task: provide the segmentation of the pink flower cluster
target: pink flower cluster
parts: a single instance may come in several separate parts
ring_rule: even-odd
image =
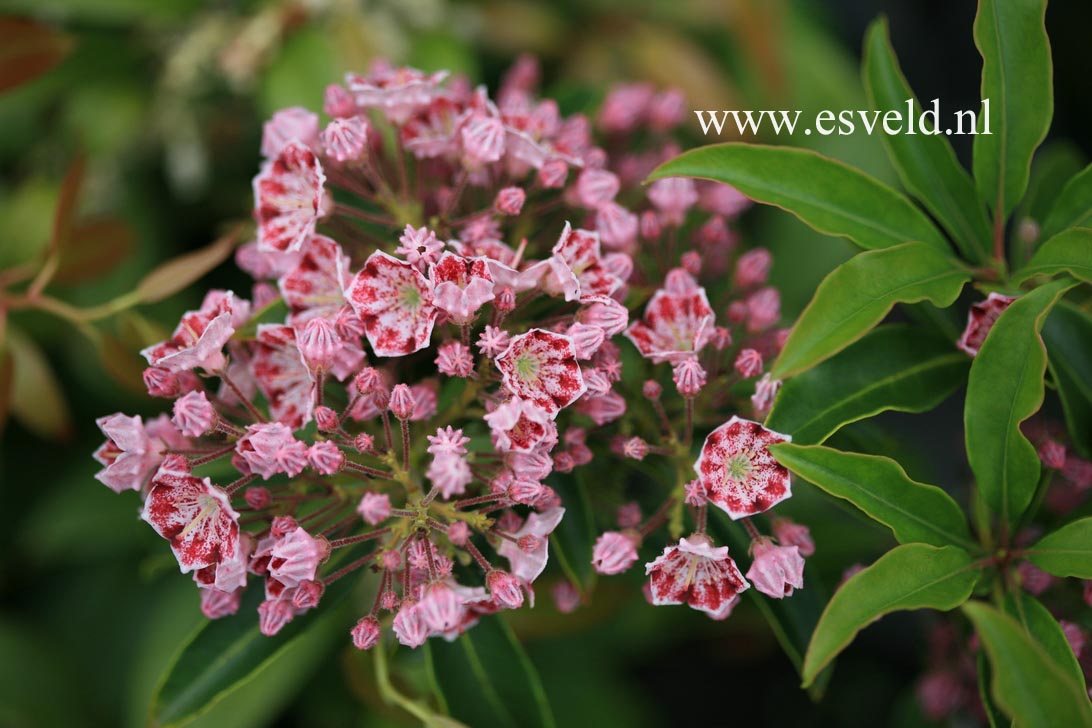
[[[357,648],[372,648],[387,624],[402,644],[417,647],[431,636],[453,637],[489,613],[535,601],[533,585],[547,566],[549,539],[566,511],[548,479],[592,463],[596,430],[609,424],[631,433],[630,406],[650,407],[661,426],[657,444],[620,434],[599,450],[640,460],[649,453],[684,455],[695,427],[720,422],[737,406],[728,384],[753,381],[752,413],[765,413],[778,389],[762,371],[784,341],[777,290],[767,284],[771,256],[762,248],[739,254],[730,222],[748,202],[730,187],[678,178],[638,185],[656,165],[679,151],[668,135],[686,116],[680,94],[627,85],[610,93],[596,122],[605,139],[597,144],[593,121],[582,115],[563,117],[553,101],[534,98],[538,70],[524,58],[509,72],[495,100],[463,79],[382,65],[326,89],[323,120],[302,107],[279,111],[265,126],[261,150],[265,159],[253,185],[257,239],[239,249],[235,261],[256,280],[248,300],[229,291],[211,291],[197,310],[186,313],[170,339],[144,350],[148,394],[173,400],[173,414],[148,421],[115,413],[98,421],[108,440],[95,454],[106,486],[141,494],[144,520],[169,542],[183,573],[192,573],[209,619],[233,614],[254,578],[265,595],[258,610],[261,631],[269,636],[321,602],[329,585],[361,570],[377,574],[375,603],[351,631]],[[789,496],[788,477],[765,448],[783,437],[734,416],[709,434],[692,483],[678,483],[670,502],[702,512],[697,530],[648,566],[655,603],[687,603],[722,618],[748,582],[703,530],[706,501],[736,518],[763,511]],[[773,540],[757,539],[750,581],[777,599],[802,586],[800,568],[810,546],[805,528],[784,526]],[[596,568],[614,574],[635,561],[637,545],[665,520],[667,510],[642,525],[639,508],[629,508],[623,533],[605,535],[596,546]],[[668,399],[654,378],[632,390],[622,380],[623,334],[651,364],[668,363],[679,399]],[[582,595],[565,581],[553,591],[562,610],[574,609]],[[713,300],[701,284],[730,272],[732,286]],[[214,463],[222,474],[228,461],[236,473],[226,485],[214,484],[203,468]],[[644,308],[644,317],[630,324],[630,309]]]

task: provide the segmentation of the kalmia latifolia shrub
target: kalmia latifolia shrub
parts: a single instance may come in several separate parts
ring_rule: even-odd
[[[388,626],[402,644],[417,648],[431,636],[454,637],[490,613],[534,604],[534,584],[547,566],[550,535],[566,515],[566,504],[547,482],[586,467],[598,473],[626,473],[628,462],[662,457],[679,477],[656,483],[628,469],[644,496],[598,517],[618,524],[595,540],[591,564],[603,575],[628,571],[646,556],[647,598],[656,605],[684,604],[722,620],[750,586],[777,600],[803,587],[804,558],[815,550],[806,527],[778,518],[767,535],[748,519],[791,497],[790,476],[767,448],[790,439],[760,425],[779,388],[764,371],[783,343],[777,290],[765,284],[772,259],[765,249],[740,250],[731,223],[748,202],[730,186],[676,177],[641,186],[650,170],[679,151],[671,135],[686,113],[681,95],[636,84],[612,90],[595,119],[561,115],[555,102],[534,97],[538,68],[526,58],[510,70],[495,98],[461,78],[383,66],[326,89],[323,115],[299,107],[278,111],[264,127],[261,168],[253,182],[256,239],[238,250],[237,264],[256,280],[250,292],[209,291],[199,309],[185,313],[171,338],[144,351],[148,393],[171,401],[170,412],[148,421],[115,413],[98,421],[108,441],[94,454],[104,467],[97,477],[114,491],[135,491],[143,501],[142,517],[164,540],[200,590],[202,610],[211,620],[237,612],[245,589],[265,591],[255,619],[269,636],[306,611],[319,608],[331,583],[375,573],[375,599],[350,632],[357,648],[372,649]],[[752,538],[750,553],[731,553],[706,530],[710,507],[743,521]],[[564,580],[553,591],[560,607],[571,610],[582,596]],[[647,374],[626,374],[627,357]]]

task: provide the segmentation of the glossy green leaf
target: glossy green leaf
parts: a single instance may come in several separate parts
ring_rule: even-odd
[[[1056,305],[1043,326],[1042,336],[1047,348],[1049,369],[1058,395],[1062,405],[1068,431],[1078,451],[1086,458],[1092,457],[1092,316],[1063,300]]]
[[[549,540],[549,547],[567,578],[583,595],[596,576],[591,564],[592,546],[596,537],[594,518],[588,496],[588,488],[585,471],[579,469],[573,474],[553,473],[546,482],[558,493],[566,510],[565,516]]]
[[[162,264],[146,275],[139,283],[136,290],[136,295],[142,303],[153,303],[164,299],[184,289],[205,275],[229,257],[234,249],[239,236],[240,230],[236,228],[206,247],[180,256]]]
[[[783,208],[823,234],[846,237],[866,249],[886,248],[910,241],[921,241],[940,251],[948,251],[948,244],[926,215],[902,194],[858,170],[812,151],[794,148],[737,143],[726,143],[691,150],[661,165],[649,176],[651,180],[667,177],[696,177],[730,184],[757,201]]]
[[[939,306],[947,306],[954,302],[971,275],[955,259],[922,242],[910,242],[893,247],[859,254],[837,268],[826,277],[799,318],[772,369],[772,377],[783,379],[799,373],[837,353],[860,338],[883,319],[895,303],[927,300]]]
[[[990,253],[992,237],[983,203],[970,176],[958,161],[946,136],[929,134],[895,135],[881,134],[881,138],[893,165],[906,189],[922,203],[945,228],[964,256],[972,260],[982,261]],[[905,110],[907,99],[912,99],[915,119],[920,119],[922,108],[902,73],[890,42],[886,19],[881,19],[874,22],[866,34],[862,70],[864,83],[873,109],[878,111]]]
[[[904,324],[894,324],[879,327],[831,358],[786,381],[766,421],[766,427],[792,436],[795,444],[818,444],[845,425],[886,411],[921,412],[930,410],[954,392],[965,380],[971,361],[949,341],[923,329]]]
[[[977,122],[979,133],[974,137],[973,168],[978,190],[991,207],[1003,217],[1007,217],[1023,196],[1027,186],[1032,156],[1049,129],[1053,110],[1053,75],[1049,44],[1045,26],[1046,0],[980,0],[974,26],[974,40],[983,59],[981,98],[989,100],[989,134],[985,134],[985,108],[980,112]]]
[[[436,679],[451,716],[471,726],[493,726],[509,728],[551,728],[555,722],[538,674],[519,641],[501,614],[482,618],[480,623],[450,643],[438,639],[430,640],[428,644]]]
[[[753,589],[748,589],[743,596],[757,608],[773,632],[786,655],[799,673],[803,676],[804,657],[827,598],[826,589],[810,562],[805,567],[804,580],[805,588],[795,591],[791,599],[773,600]],[[741,523],[732,520],[720,510],[709,513],[709,530],[718,544],[728,545],[731,553],[740,556],[747,553],[751,542],[750,536]],[[820,698],[833,671],[828,667],[811,682],[809,692],[814,700]],[[770,530],[761,523],[763,517],[758,517],[760,529]]]
[[[1004,611],[1021,625],[1029,636],[1036,640],[1057,665],[1067,672],[1074,681],[1084,689],[1085,681],[1082,669],[1070,644],[1058,622],[1044,605],[1025,591],[1017,589],[1006,594],[1003,603]]]
[[[976,656],[977,680],[978,693],[989,728],[996,728],[1009,725],[994,702],[989,686],[992,681],[992,671],[987,657],[984,651],[979,650]]]
[[[937,546],[957,545],[966,548],[974,548],[964,515],[955,501],[944,491],[938,487],[913,481],[896,461],[885,457],[846,452],[818,445],[807,446],[786,443],[770,447],[775,459],[795,474],[834,496],[847,500],[870,517],[890,528],[899,543],[925,543]]]
[[[1072,228],[1059,233],[1041,244],[1027,264],[1013,275],[1012,280],[1014,285],[1037,275],[1054,276],[1068,273],[1087,282],[1092,282],[1092,228]]]
[[[964,605],[963,610],[974,625],[990,660],[992,671],[992,693],[997,704],[1020,725],[1029,728],[1055,728],[1059,726],[1092,726],[1092,704],[1081,688],[1015,620],[990,605],[975,601]]]
[[[1085,517],[1072,522],[1047,535],[1024,552],[1028,559],[1038,567],[1057,576],[1092,579],[1092,517]]]
[[[1041,235],[1045,238],[1049,238],[1066,229],[1074,227],[1092,227],[1092,165],[1089,165],[1070,179],[1054,202],[1046,219],[1041,226]]]
[[[292,643],[321,620],[335,618],[334,606],[350,592],[356,581],[351,577],[338,580],[323,594],[323,608],[297,617],[272,638],[261,635],[255,613],[265,594],[260,587],[248,589],[238,612],[234,615],[203,623],[179,650],[161,678],[150,707],[149,721],[158,726],[174,726],[183,725],[206,712],[227,696],[251,680],[264,668],[290,647]]]
[[[1043,401],[1046,352],[1039,331],[1052,306],[1074,283],[1063,279],[1041,287],[1018,298],[997,320],[975,358],[970,371],[964,414],[966,449],[979,489],[987,503],[1009,525],[1015,524],[1032,500],[1040,476],[1040,463],[1035,448],[1021,432],[1020,424],[1038,410]]]
[[[33,340],[9,324],[5,346],[11,357],[12,372],[10,410],[11,416],[22,425],[38,436],[45,439],[65,439],[73,432],[70,411],[55,373],[44,353]]]
[[[853,576],[836,591],[820,618],[805,658],[803,673],[805,687],[811,683],[826,664],[851,643],[859,631],[880,617],[895,611],[929,608],[945,611],[959,606],[969,597],[981,571],[967,552],[955,546],[939,548],[924,544],[909,544],[896,547],[870,566]]]

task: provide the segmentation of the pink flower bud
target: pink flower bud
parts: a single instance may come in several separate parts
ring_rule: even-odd
[[[507,572],[499,570],[491,570],[486,577],[486,583],[494,602],[503,608],[512,609],[518,609],[524,604],[524,595],[520,583],[514,576]]]
[[[320,432],[329,433],[338,430],[340,423],[338,415],[331,408],[324,406],[316,407],[313,413],[317,427]]]
[[[371,492],[366,492],[362,497],[356,509],[357,513],[360,514],[364,521],[370,525],[377,525],[389,517],[391,509],[391,504],[388,495]]]
[[[937,722],[943,721],[954,713],[962,703],[964,694],[962,687],[962,681],[959,675],[949,670],[936,670],[925,675],[917,687],[917,695],[922,711],[929,720]]]
[[[1066,447],[1061,443],[1052,439],[1048,439],[1043,442],[1038,451],[1039,457],[1045,467],[1055,470],[1061,470],[1065,467],[1066,461]],[[183,429],[184,434],[189,434],[184,431]]]
[[[686,213],[698,200],[698,195],[693,180],[683,177],[671,177],[657,180],[650,185],[648,192],[648,197],[655,207],[660,211],[663,220],[666,224],[677,227],[683,223]]]
[[[617,511],[617,521],[620,528],[625,529],[637,528],[642,520],[642,514],[641,509],[638,503],[634,501],[630,501],[619,507]]]
[[[537,176],[538,181],[545,189],[558,189],[564,186],[568,173],[568,166],[566,162],[560,159],[551,159],[542,164],[538,171]]]
[[[573,471],[576,466],[575,460],[570,452],[566,451],[553,453],[552,459],[553,459],[554,470],[561,473],[569,473]]]
[[[615,202],[611,201],[601,205],[596,212],[595,223],[596,230],[600,233],[601,242],[605,247],[615,250],[627,250],[636,240],[639,230],[639,218],[629,210]],[[625,275],[624,280],[629,277]]]
[[[581,600],[578,590],[567,580],[562,580],[555,583],[551,591],[555,606],[561,614],[569,614],[579,607]]]
[[[468,378],[472,372],[474,367],[474,359],[469,347],[458,341],[453,340],[444,343],[438,348],[435,363],[440,373],[451,377]]]
[[[255,486],[247,489],[244,494],[244,498],[248,506],[255,510],[263,510],[269,506],[272,501],[272,497],[269,490],[262,486]]]
[[[286,625],[292,620],[295,615],[294,609],[290,601],[280,599],[263,601],[258,607],[260,632],[266,636],[274,636]]]
[[[378,644],[380,637],[380,626],[378,620],[371,614],[360,619],[356,624],[351,631],[352,642],[355,647],[360,650],[370,650]]]
[[[307,322],[302,331],[298,335],[298,346],[305,362],[312,370],[327,370],[332,363],[342,342],[335,329],[334,325],[322,317],[316,317]]]
[[[673,379],[680,394],[685,398],[693,398],[699,393],[706,383],[706,373],[704,369],[695,358],[686,358],[674,365],[673,370]]]
[[[413,395],[409,386],[405,384],[398,384],[392,389],[389,400],[389,406],[390,410],[398,420],[409,420],[413,415],[415,403]]]
[[[298,526],[297,520],[290,516],[285,515],[276,517],[271,521],[270,535],[278,539],[283,537],[289,533],[295,530]]]
[[[270,120],[264,124],[261,146],[261,154],[267,158],[275,158],[291,141],[296,141],[305,146],[314,149],[317,145],[319,134],[319,119],[318,115],[302,107],[292,107],[276,111]]]
[[[320,564],[326,560],[330,552],[330,543],[323,537],[310,534],[304,528],[298,527],[279,539],[272,548],[269,566],[269,572],[271,576],[288,587],[295,587],[304,581],[313,580]]]
[[[521,479],[517,479],[512,482],[508,489],[508,497],[515,502],[527,505],[535,503],[542,494],[543,488],[542,484],[533,480]]]
[[[734,284],[740,288],[750,288],[763,285],[767,280],[772,261],[772,256],[766,248],[755,248],[742,254],[737,262],[734,277]]]
[[[497,194],[494,202],[494,206],[497,211],[503,214],[515,216],[520,214],[526,199],[526,193],[522,188],[515,186],[510,186],[501,189]]]
[[[191,391],[174,402],[172,421],[186,437],[198,437],[205,434],[211,430],[216,419],[216,414],[203,391]]]
[[[776,599],[781,599],[792,595],[794,589],[803,588],[803,578],[804,560],[796,546],[776,546],[769,538],[759,538],[753,542],[752,548],[754,560],[746,576],[760,592]]]
[[[645,381],[642,386],[642,390],[643,396],[652,401],[658,400],[661,397],[663,389],[659,382],[650,379]]]
[[[476,114],[464,123],[461,132],[461,139],[463,151],[462,157],[464,166],[473,171],[481,168],[486,164],[498,161],[503,153],[505,146],[505,132],[504,125],[499,118],[487,116],[483,114]]]
[[[321,474],[326,475],[332,475],[340,471],[344,466],[346,458],[344,454],[337,445],[329,441],[321,441],[313,444],[308,451],[308,459],[311,467]]]
[[[595,298],[579,309],[575,317],[578,322],[603,329],[606,338],[621,333],[629,324],[629,313],[625,306],[610,298]]]
[[[335,84],[331,84],[326,87],[324,94],[324,103],[323,110],[329,117],[338,118],[353,116],[356,112],[356,106],[352,95],[342,86]]]
[[[682,123],[685,119],[687,113],[685,97],[679,89],[669,89],[654,96],[648,107],[649,124],[652,129],[662,132],[668,131]]]
[[[700,480],[695,479],[685,484],[684,488],[686,504],[695,507],[701,507],[706,505],[708,500],[706,491]]]
[[[146,368],[143,372],[143,381],[149,395],[154,397],[171,398],[177,397],[182,391],[179,381],[179,376],[168,369],[153,366]]]
[[[422,616],[418,603],[404,602],[393,620],[392,628],[398,640],[402,645],[412,648],[416,648],[422,645],[428,637],[429,629]]]
[[[713,330],[709,341],[716,351],[722,351],[732,344],[732,337],[729,329],[717,325]]]
[[[328,156],[339,162],[350,162],[359,160],[366,156],[370,126],[366,118],[362,116],[352,116],[345,118],[336,118],[328,124],[322,134],[322,141]]]
[[[601,574],[612,575],[621,573],[629,569],[638,558],[637,547],[641,539],[635,532],[625,533],[608,531],[600,535],[593,546],[593,554],[592,563],[595,571]]]
[[[758,290],[749,296],[746,301],[747,309],[747,330],[753,333],[763,331],[775,324],[780,317],[780,295],[776,288],[767,287]]]
[[[463,548],[468,542],[470,538],[470,529],[468,525],[465,521],[457,521],[448,526],[447,533],[450,542],[457,547]]]
[[[1037,567],[1029,562],[1021,562],[1017,568],[1017,571],[1024,589],[1033,595],[1038,596],[1055,584],[1056,578],[1047,572]]]
[[[478,339],[477,346],[482,355],[493,358],[503,352],[507,347],[509,343],[509,336],[507,332],[495,326],[487,325]]]
[[[354,379],[354,384],[358,392],[363,395],[369,394],[383,386],[382,378],[378,370],[372,367],[366,367],[358,373]]]
[[[308,580],[300,583],[292,599],[293,606],[298,609],[310,609],[318,606],[325,589],[324,582],[316,580]]]
[[[201,588],[201,611],[206,618],[213,620],[234,614],[238,611],[241,599],[242,589],[238,589],[232,592],[226,592],[212,588]]]
[[[649,451],[648,443],[639,437],[632,437],[626,440],[624,448],[624,453],[626,457],[640,461],[646,457]]]
[[[424,623],[430,630],[440,632],[447,632],[457,627],[462,617],[461,600],[454,590],[444,582],[434,582],[426,587],[422,598],[418,605]]]
[[[692,275],[696,277],[701,273],[702,267],[702,258],[700,253],[692,250],[684,253],[680,259],[680,263],[683,268]]]
[[[503,286],[497,292],[493,304],[497,311],[505,314],[514,310],[516,303],[516,296],[514,291],[511,286]]]
[[[772,525],[772,529],[775,536],[781,546],[796,546],[801,556],[806,558],[812,556],[815,552],[815,544],[807,527],[785,518],[774,518]]]
[[[385,570],[393,572],[402,566],[402,556],[397,550],[385,550],[380,558],[380,562]]]
[[[578,323],[573,323],[564,333],[572,339],[575,347],[577,358],[581,360],[591,359],[605,340],[605,334],[602,328],[593,325]]]
[[[613,200],[619,191],[620,185],[618,177],[610,171],[599,169],[584,169],[578,177],[576,185],[577,196],[580,204],[589,209],[594,210]]]
[[[744,348],[738,355],[733,366],[739,374],[745,378],[751,378],[761,374],[763,367],[763,359],[761,354],[757,350],[749,348]]]
[[[659,216],[655,211],[647,210],[641,214],[639,222],[639,231],[642,238],[649,241],[653,241],[657,240],[661,237],[663,228]]]
[[[1067,620],[1059,620],[1059,624],[1076,658],[1080,661],[1083,651],[1087,639],[1085,633],[1078,624]]]
[[[741,324],[747,319],[748,309],[746,302],[742,301],[734,301],[729,306],[726,312],[726,315],[729,321],[734,324]]]

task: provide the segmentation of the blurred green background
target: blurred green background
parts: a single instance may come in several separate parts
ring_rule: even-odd
[[[492,86],[519,52],[537,54],[544,67],[544,95],[556,97],[566,113],[594,108],[611,81],[643,81],[682,88],[696,109],[866,109],[856,67],[863,27],[881,11],[890,15],[894,43],[919,98],[941,97],[946,108],[977,108],[980,64],[970,34],[975,4],[967,0],[813,0],[458,2],[447,0],[315,0],[200,3],[172,0],[5,0],[0,13],[41,21],[72,49],[56,69],[0,96],[0,271],[38,260],[49,239],[64,173],[79,154],[86,158],[86,175],[78,206],[81,233],[97,253],[50,289],[60,299],[84,306],[127,292],[156,263],[207,244],[230,222],[248,216],[262,123],[277,108],[299,104],[319,108],[325,85],[381,56],[429,70],[447,68]],[[197,592],[150,529],[137,521],[137,499],[117,496],[94,480],[90,454],[101,441],[93,418],[113,412],[155,414],[162,406],[141,394],[137,349],[160,337],[209,285],[247,289],[244,278],[227,264],[184,293],[105,321],[100,348],[59,318],[13,310],[8,336],[21,341],[12,411],[0,452],[0,726],[144,726],[149,696],[177,644],[201,621]],[[911,692],[927,654],[924,616],[893,617],[870,629],[843,655],[823,703],[810,703],[768,629],[755,611],[743,607],[725,623],[713,623],[691,610],[651,608],[640,598],[638,573],[601,582],[592,603],[564,619],[553,609],[544,583],[536,613],[511,620],[540,670],[560,726],[605,725],[650,726],[735,723],[860,726],[925,724]],[[371,662],[355,654],[339,624],[328,622],[198,722],[202,725],[412,725],[411,717],[382,703],[372,683]],[[1091,151],[1088,34],[1092,10],[1086,0],[1058,0],[1047,11],[1055,58],[1057,110],[1053,147],[1043,158],[1072,167]],[[762,209],[744,216],[747,242],[772,248],[787,317],[801,310],[821,276],[849,254],[846,242],[819,236],[783,213]],[[948,403],[950,425],[919,432],[910,417],[892,416],[845,431],[858,448],[905,448],[912,476],[959,486],[968,476],[960,451],[957,403]],[[885,533],[802,486],[784,512],[811,526],[819,549],[814,561],[829,587],[854,562],[868,562],[890,544]],[[800,137],[781,142],[806,143],[894,183],[878,138]],[[400,666],[412,677],[417,656]],[[692,123],[689,144],[702,143]]]

